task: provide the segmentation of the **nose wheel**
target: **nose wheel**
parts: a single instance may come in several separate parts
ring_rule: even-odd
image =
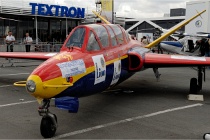
[[[54,136],[57,129],[57,119],[56,115],[49,112],[50,100],[48,99],[44,99],[43,101],[43,105],[40,107],[39,107],[38,111],[40,116],[42,116],[41,124],[40,125],[40,129],[41,135],[45,138],[50,138]]]

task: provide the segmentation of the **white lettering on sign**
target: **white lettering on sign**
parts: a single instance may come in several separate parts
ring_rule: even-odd
[[[115,61],[114,64],[113,78],[112,79],[111,85],[113,85],[117,83],[120,77],[121,71],[121,60],[117,60],[119,61]]]
[[[62,77],[65,78],[80,74],[85,73],[86,71],[86,69],[84,61],[81,59],[77,60],[75,60],[67,62],[59,63],[56,65],[60,68],[62,75]]]
[[[94,63],[95,69],[95,80],[94,85],[102,82],[105,81],[106,75],[106,65],[105,60],[103,55],[96,55],[98,56],[93,56],[92,58]]]

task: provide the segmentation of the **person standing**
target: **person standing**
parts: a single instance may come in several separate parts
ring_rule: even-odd
[[[7,52],[11,51],[9,52],[13,52],[13,45],[15,41],[15,37],[13,36],[11,31],[9,31],[7,37],[6,37],[7,51]]]
[[[25,46],[26,52],[30,52],[31,43],[34,41],[32,39],[29,35],[29,33],[26,33],[26,38],[25,36],[24,42],[26,45]]]
[[[141,40],[142,46],[143,47],[144,47],[150,43],[147,37],[145,36],[143,36]]]

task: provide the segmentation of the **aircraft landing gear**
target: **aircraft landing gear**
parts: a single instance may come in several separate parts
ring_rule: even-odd
[[[196,94],[201,90],[202,90],[203,75],[204,73],[204,82],[205,80],[205,67],[198,67],[198,79],[194,78],[191,78],[190,83],[190,93],[192,94]]]
[[[51,99],[44,99],[43,101],[43,105],[40,107],[39,107],[38,111],[40,116],[42,116],[41,124],[40,125],[40,129],[41,135],[45,138],[50,138],[54,136],[57,129],[57,119],[56,115],[49,112],[50,100]]]

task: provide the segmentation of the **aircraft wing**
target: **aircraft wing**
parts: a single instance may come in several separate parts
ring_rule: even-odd
[[[43,53],[27,52],[0,52],[0,57],[5,58],[10,58],[25,59],[29,59],[42,60],[46,60],[51,57],[57,54],[58,53],[48,53],[50,52]]]
[[[161,54],[149,53],[145,53],[144,62],[144,66],[145,68],[162,67],[179,67],[196,66],[210,66],[210,57],[201,57],[191,56],[175,55]]]
[[[177,26],[175,26],[175,27],[171,29],[172,30],[163,35],[159,38],[152,42],[146,46],[144,47],[147,48],[151,48],[158,44],[158,43],[162,41],[170,35],[174,33],[176,31],[183,27],[196,18],[205,12],[207,11],[205,10],[203,10],[203,11],[199,13],[193,17],[187,20],[186,20]]]

